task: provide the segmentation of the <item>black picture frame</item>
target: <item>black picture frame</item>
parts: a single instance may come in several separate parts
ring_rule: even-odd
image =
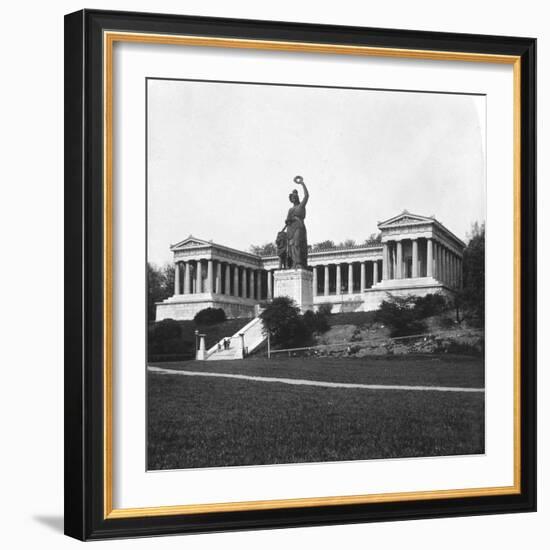
[[[536,511],[536,225],[536,39],[525,38],[318,25],[312,24],[213,18],[145,13],[84,10],[65,16],[65,389],[65,534],[82,540],[303,526]],[[520,327],[520,426],[521,490],[514,494],[272,509],[131,517],[105,517],[104,428],[105,401],[104,370],[104,209],[103,168],[104,132],[103,119],[104,49],[103,32],[113,31],[345,45],[416,50],[517,56],[521,67],[520,188],[520,309],[517,317]]]

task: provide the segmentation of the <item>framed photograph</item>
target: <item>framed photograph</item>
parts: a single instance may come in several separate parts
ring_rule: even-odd
[[[535,39],[86,10],[65,17],[65,533],[81,540],[529,511],[536,509],[536,454]]]

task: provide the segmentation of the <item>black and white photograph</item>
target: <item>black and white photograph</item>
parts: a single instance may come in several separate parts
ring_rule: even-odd
[[[485,454],[485,246],[486,214],[486,98],[483,94],[443,93],[436,90],[402,90],[163,78],[146,78],[146,178],[147,362],[147,470],[168,470],[457,456]]]

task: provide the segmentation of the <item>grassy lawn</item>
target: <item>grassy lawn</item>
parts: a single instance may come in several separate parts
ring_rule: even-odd
[[[484,453],[484,393],[453,393],[326,388],[265,383],[221,378],[208,378],[148,373],[148,464],[150,469],[186,468],[427,456]],[[188,369],[348,382],[483,387],[483,365],[480,359],[446,357],[438,360],[408,357],[391,359],[321,359],[305,360],[279,359],[274,362],[260,359],[235,362],[160,364],[164,368],[184,367]]]
[[[275,359],[255,358],[233,361],[198,361],[150,363],[163,368],[207,372],[213,372],[316,380],[323,381],[374,384],[388,384],[450,386],[480,388],[484,387],[484,370],[482,358],[459,356],[434,356],[414,357],[409,355],[390,358],[385,357],[353,358],[287,358],[280,357]]]

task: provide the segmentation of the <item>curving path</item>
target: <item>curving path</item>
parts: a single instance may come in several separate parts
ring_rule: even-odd
[[[442,386],[424,386],[390,385],[347,383],[310,380],[302,379],[281,378],[233,374],[192,371],[168,369],[152,366],[148,366],[148,370],[155,373],[188,376],[197,376],[226,378],[259,382],[322,387],[331,388],[343,388],[356,389],[379,390],[420,391],[455,392],[482,393],[486,392],[484,388],[448,387]]]

